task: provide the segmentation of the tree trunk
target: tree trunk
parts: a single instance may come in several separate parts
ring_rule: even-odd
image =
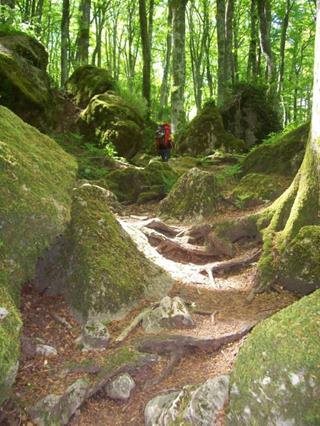
[[[250,13],[251,17],[250,34],[250,41],[248,57],[247,72],[247,79],[248,81],[252,80],[255,81],[257,77],[258,73],[257,54],[258,35],[257,26],[258,19],[257,14],[257,0],[251,0],[251,4]]]
[[[84,65],[88,64],[89,41],[90,31],[90,18],[91,0],[81,0],[80,5],[79,27],[78,42],[78,61],[80,65]]]
[[[173,84],[171,96],[172,112],[172,129],[174,133],[183,126],[185,122],[184,97],[186,71],[185,68],[185,20],[187,0],[173,0],[172,3],[173,21],[172,19],[173,35],[172,68],[173,80]]]
[[[292,8],[293,5],[292,0],[286,0],[286,10],[285,15],[282,22],[281,30],[280,51],[280,65],[279,67],[278,86],[277,88],[278,96],[282,96],[281,95],[283,84],[284,77],[285,63],[285,50],[287,34],[287,28],[288,30],[290,12]]]
[[[70,10],[70,0],[63,0],[62,10],[61,31],[61,87],[65,88],[65,84],[68,78],[69,50],[69,32]]]
[[[168,108],[169,88],[169,77],[171,57],[172,47],[172,34],[171,30],[172,24],[172,2],[173,1],[169,0],[168,5],[168,14],[167,23],[168,27],[166,45],[166,55],[164,65],[162,81],[160,91],[160,106],[159,119],[162,120],[164,116],[164,111]]]
[[[142,45],[143,69],[142,95],[146,99],[149,113],[150,113],[151,103],[151,58],[150,41],[148,27],[148,23],[146,7],[146,0],[139,0],[139,9],[141,41]]]
[[[267,78],[270,86],[274,83],[275,79],[275,67],[272,49],[271,46],[270,32],[271,24],[271,7],[270,0],[257,0],[258,11],[260,27],[260,39],[262,51],[265,57],[267,66]]]
[[[303,162],[292,184],[282,196],[278,199],[274,203],[260,219],[265,219],[267,214],[272,218],[269,225],[263,232],[264,241],[263,254],[259,262],[256,280],[258,291],[264,290],[273,283],[275,279],[281,277],[281,273],[284,266],[281,260],[287,248],[302,228],[312,226],[318,228],[320,224],[320,127],[319,123],[320,109],[320,0],[317,0],[317,15],[315,51],[314,78],[312,115],[310,133]],[[309,273],[302,261],[308,262],[308,258],[297,258],[297,263],[301,262],[301,270],[305,274]],[[300,239],[300,245],[309,242]],[[315,246],[315,251],[320,248]],[[302,246],[300,252],[304,251]]]

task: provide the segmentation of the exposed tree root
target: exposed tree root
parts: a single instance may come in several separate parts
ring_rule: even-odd
[[[129,326],[124,329],[121,333],[115,340],[116,343],[119,344],[123,342],[128,336],[128,335],[136,329],[142,321],[145,316],[150,312],[152,311],[155,306],[153,308],[149,307],[145,309],[137,315],[129,325]]]

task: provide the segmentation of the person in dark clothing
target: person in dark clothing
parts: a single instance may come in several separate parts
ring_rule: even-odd
[[[159,125],[156,132],[156,146],[159,153],[162,159],[162,161],[168,161],[170,157],[170,153],[172,148],[173,148],[173,142],[171,134],[171,128],[169,123],[164,123],[160,125]]]

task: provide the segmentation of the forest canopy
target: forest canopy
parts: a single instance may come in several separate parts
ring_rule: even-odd
[[[133,2],[129,0],[1,0],[0,31],[24,31],[34,36],[43,43],[49,53],[48,72],[57,87],[63,87],[67,79],[79,65],[92,64],[107,69],[126,96],[136,98],[139,94],[142,102],[148,107],[152,118],[165,119],[170,118],[171,102],[178,102],[177,97],[184,100],[184,106],[177,120],[183,121],[184,113],[189,119],[196,114],[207,100],[214,98],[221,105],[226,102],[234,87],[243,82],[266,86],[284,125],[303,122],[310,116],[311,104],[314,35],[316,2],[312,0],[215,0],[142,0]]]

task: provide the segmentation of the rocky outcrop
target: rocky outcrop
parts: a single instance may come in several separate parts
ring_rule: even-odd
[[[245,141],[248,148],[260,142],[267,137],[270,133],[280,131],[281,125],[273,104],[269,101],[265,88],[247,84],[239,84],[234,90],[230,101],[222,107],[221,112],[225,128],[229,131],[236,137]]]
[[[310,124],[306,123],[289,132],[277,135],[271,138],[262,144],[256,147],[247,155],[242,164],[242,169],[244,174],[253,173],[275,174],[287,176],[294,176],[297,172],[302,162],[304,155],[305,148],[308,137]]]
[[[173,392],[168,394],[160,395],[148,402],[145,409],[145,426],[173,426],[177,424],[184,426],[190,425],[213,426],[217,424],[217,416],[222,409],[228,397],[228,386],[229,380],[228,376],[221,376],[208,380],[200,386],[186,386],[180,391]]]
[[[190,217],[201,219],[206,216],[214,213],[220,196],[217,181],[214,174],[209,172],[203,171],[197,168],[193,168],[180,177],[166,198],[161,202],[160,209],[161,215],[182,219]]]
[[[201,112],[187,125],[186,129],[179,134],[176,143],[176,148],[179,153],[192,155],[192,156],[212,154],[216,149],[222,149],[228,151],[241,151],[244,147],[244,142],[225,130],[220,112],[213,101],[206,103]]]
[[[110,90],[115,90],[115,83],[108,71],[105,69],[90,65],[85,65],[76,69],[66,83],[67,92],[73,96],[77,104],[81,107],[86,107],[94,95],[101,94]]]
[[[127,373],[123,373],[125,374],[121,374],[108,383],[106,390],[107,395],[109,398],[121,401],[125,401],[129,399],[132,392],[136,385],[132,377]]]
[[[122,228],[108,208],[106,191],[100,187],[88,184],[84,184],[74,191],[71,223],[67,233],[67,243],[65,263],[66,267],[66,284],[67,298],[80,320],[86,321],[91,318],[108,319],[119,317],[123,315],[139,300],[144,297],[155,297],[165,293],[172,286],[172,280],[165,271],[155,266],[140,253],[130,237]]]
[[[230,404],[227,425],[273,424],[282,425],[315,425],[320,423],[319,401],[320,385],[319,365],[320,361],[319,345],[320,307],[320,289],[311,295],[304,298],[259,324],[245,341],[237,358],[231,378]]]
[[[119,201],[134,202],[138,202],[142,203],[146,201],[154,200],[158,200],[162,198],[167,194],[178,178],[178,174],[166,163],[153,160],[145,168],[129,167],[113,171],[109,173],[105,180],[105,184],[109,189],[115,193]]]
[[[37,40],[26,34],[20,33],[13,33],[7,34],[0,31],[0,103],[8,107],[26,121],[34,125],[43,127],[44,123],[50,114],[52,98],[49,82],[49,78],[46,72],[48,57],[46,50]]]
[[[111,92],[107,92],[93,97],[86,108],[80,115],[80,120],[79,124],[82,130],[89,138],[94,140],[102,146],[106,146],[111,142],[114,146],[118,155],[129,159],[133,157],[143,145],[143,138],[144,122],[143,117],[120,96]]]
[[[240,208],[247,207],[251,207],[270,202],[274,200],[280,196],[290,184],[291,179],[283,176],[253,173],[250,173],[243,177],[237,186],[233,190],[231,194],[231,198],[236,205]]]
[[[20,291],[22,284],[33,277],[37,261],[45,249],[53,243],[58,235],[64,232],[66,224],[70,218],[71,190],[74,184],[76,172],[76,161],[68,155],[51,139],[25,123],[11,111],[4,107],[0,106],[0,203],[1,207],[0,220],[1,231],[0,278],[0,307],[8,311],[8,315],[0,320],[0,403],[7,398],[9,390],[8,384],[12,383],[12,379],[17,368],[17,362],[19,354],[19,334],[21,326],[21,322],[18,310]]]

